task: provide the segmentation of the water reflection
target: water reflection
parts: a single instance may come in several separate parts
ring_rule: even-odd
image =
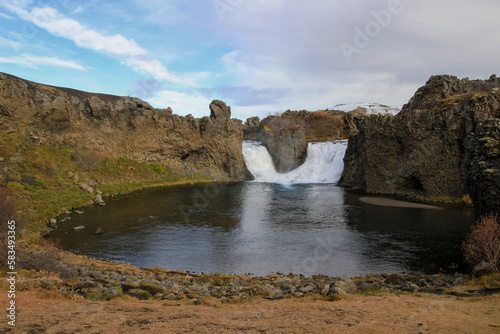
[[[266,275],[276,271],[301,273],[308,276],[320,273],[333,276],[351,276],[379,272],[433,272],[460,260],[460,244],[473,218],[470,210],[447,207],[443,210],[429,210],[382,207],[361,202],[358,196],[333,185],[323,184],[300,184],[288,186],[264,183],[231,183],[187,186],[145,190],[115,199],[108,199],[105,207],[86,207],[83,215],[72,214],[69,221],[60,224],[53,237],[58,238],[67,249],[94,257],[128,262],[143,267],[157,266],[171,269],[201,272],[250,273],[258,275]],[[105,233],[96,237],[92,232],[100,226]],[[86,225],[86,230],[74,231],[73,226]]]

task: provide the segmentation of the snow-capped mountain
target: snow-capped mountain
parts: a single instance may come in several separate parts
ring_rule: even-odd
[[[343,111],[348,112],[356,110],[363,112],[365,111],[368,115],[376,114],[389,115],[396,115],[401,109],[401,107],[393,107],[377,103],[351,103],[347,104],[339,104],[330,109]]]

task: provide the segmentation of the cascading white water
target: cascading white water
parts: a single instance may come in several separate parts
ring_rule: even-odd
[[[288,184],[295,183],[338,183],[341,177],[343,170],[343,160],[347,146],[347,141],[321,142],[309,143],[308,148],[306,161],[296,169],[284,174],[277,173],[274,167],[272,160],[266,148],[260,142],[248,141],[243,142],[243,154],[246,165],[255,178],[254,182],[264,182]]]

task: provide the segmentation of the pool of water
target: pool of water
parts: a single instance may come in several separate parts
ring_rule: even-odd
[[[106,198],[106,207],[92,206],[82,208],[83,214],[70,213],[57,218],[71,218],[59,224],[50,237],[59,240],[65,249],[100,259],[120,261],[143,267],[157,267],[194,272],[265,275],[278,272],[291,272],[311,276],[317,274],[352,277],[372,273],[419,272],[424,273],[451,272],[464,270],[460,246],[473,221],[473,212],[468,208],[441,205],[439,209],[428,209],[380,206],[360,200],[360,196],[332,184],[305,184],[283,185],[271,183],[242,182],[238,183],[215,183],[148,189],[113,198]],[[104,233],[99,235],[93,233],[99,226]],[[80,225],[86,226],[84,230],[73,230]]]

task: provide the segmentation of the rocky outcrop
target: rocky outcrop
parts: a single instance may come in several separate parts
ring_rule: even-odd
[[[276,171],[280,173],[286,173],[300,166],[305,161],[307,154],[307,143],[304,129],[300,127],[284,129],[275,134],[269,130],[265,130],[261,133],[260,140],[267,149],[272,158]]]
[[[231,108],[227,106],[225,102],[218,100],[214,100],[210,105],[210,110],[211,112],[210,117],[214,119],[227,120],[231,118]]]
[[[267,128],[275,133],[288,128],[295,128],[300,127],[304,129],[307,142],[334,140],[342,140],[348,138],[349,130],[352,122],[356,119],[365,117],[366,115],[357,111],[347,112],[332,110],[322,110],[310,112],[305,110],[297,111],[288,110],[280,115],[272,115],[261,120],[257,117],[248,118],[245,123],[244,134],[245,140],[259,140],[261,131]]]
[[[470,194],[479,214],[500,210],[500,80],[494,76],[485,81],[479,80],[472,81],[451,76],[432,76],[424,87],[420,88],[397,116],[368,116],[351,128],[348,147],[344,161],[345,167],[340,185],[373,193],[397,194],[413,197],[442,199],[447,198],[456,199]]]
[[[0,130],[7,134],[15,133],[22,139],[34,145],[63,145],[82,150],[86,150],[107,156],[127,157],[142,162],[161,162],[169,169],[182,171],[188,174],[198,173],[224,180],[243,180],[247,176],[242,153],[242,138],[241,121],[231,120],[230,108],[224,102],[216,100],[210,105],[211,117],[196,119],[191,116],[182,117],[172,114],[171,109],[155,109],[146,102],[136,98],[90,93],[38,84],[0,73]]]
[[[286,173],[298,167],[305,161],[307,154],[307,143],[314,141],[337,140],[346,139],[352,123],[359,118],[365,117],[363,115],[355,112],[349,113],[338,111],[317,111],[313,112],[305,111],[291,111],[289,110],[278,116],[276,115],[269,116],[261,121],[256,117],[250,118],[245,122],[244,135],[244,139],[258,141],[262,142],[267,149],[273,160],[276,170],[281,173]]]

